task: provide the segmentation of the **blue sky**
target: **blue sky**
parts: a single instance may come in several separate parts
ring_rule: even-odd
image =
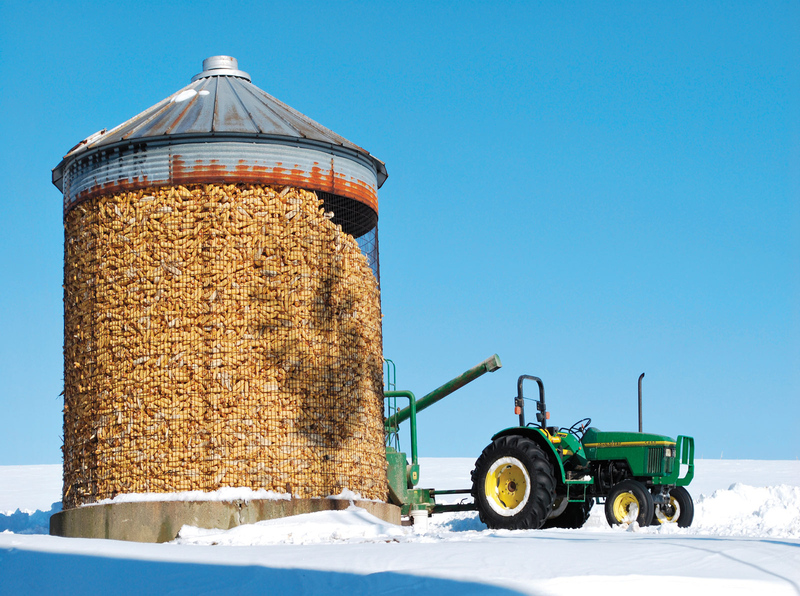
[[[389,177],[379,194],[385,355],[398,363],[398,385],[421,395],[496,352],[505,365],[420,415],[420,455],[477,457],[494,432],[514,423],[513,398],[518,374],[542,376],[554,424],[566,425],[589,415],[602,430],[636,430],[636,379],[644,371],[644,430],[695,435],[698,455],[707,458],[800,458],[800,20],[800,2],[395,3],[140,2],[132,3],[1,3],[0,56],[4,71],[0,126],[0,464],[59,463],[61,442],[63,233],[61,195],[50,181],[50,171],[72,146],[95,131],[117,125],[189,83],[208,55],[234,55],[254,84],[373,153],[387,164]]]

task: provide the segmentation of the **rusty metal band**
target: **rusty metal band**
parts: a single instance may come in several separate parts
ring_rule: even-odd
[[[286,185],[343,196],[367,205],[377,214],[378,210],[377,193],[378,181],[374,165],[358,153],[339,148],[301,143],[287,144],[278,140],[250,138],[246,141],[237,139],[209,141],[207,137],[202,141],[175,138],[121,143],[78,155],[66,164],[63,175],[64,215],[79,202],[101,195],[133,190],[151,186],[182,185],[201,183],[249,183]]]

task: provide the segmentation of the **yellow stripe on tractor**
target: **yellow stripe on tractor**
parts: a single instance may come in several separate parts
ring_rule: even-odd
[[[677,445],[673,442],[665,441],[634,441],[630,442],[616,442],[594,443],[585,443],[584,448],[591,448],[595,447],[599,448],[614,447],[647,446],[673,446]]]

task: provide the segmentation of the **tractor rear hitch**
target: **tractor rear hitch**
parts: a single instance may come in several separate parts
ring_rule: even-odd
[[[471,494],[471,489],[458,489],[446,490],[430,489],[430,493],[432,496],[437,495],[444,495],[465,494]]]

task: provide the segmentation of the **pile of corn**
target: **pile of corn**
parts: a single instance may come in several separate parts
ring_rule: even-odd
[[[382,409],[382,348],[380,301],[377,281],[355,239],[340,230],[315,194],[300,189],[251,185],[200,185],[188,187],[150,188],[95,198],[73,207],[65,217],[65,279],[64,508],[70,508],[127,493],[214,490],[223,487],[246,487],[292,493],[295,497],[322,497],[350,489],[369,499],[387,499]]]

